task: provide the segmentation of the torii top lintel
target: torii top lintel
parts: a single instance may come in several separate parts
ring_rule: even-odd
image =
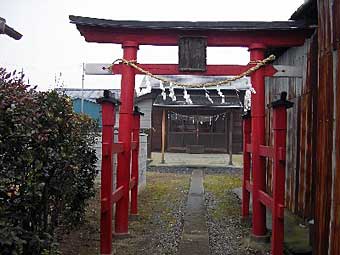
[[[311,35],[315,28],[306,25],[303,21],[254,22],[248,22],[244,21],[238,22],[231,21],[215,22],[187,22],[177,21],[173,22],[163,21],[121,21],[91,18],[70,15],[70,22],[76,25],[78,29],[88,42],[109,43],[114,43],[121,44],[127,41],[133,41],[140,45],[177,46],[179,38],[183,36],[205,36],[207,39],[207,46],[236,47],[248,47],[253,43],[260,43],[266,45],[266,47],[290,47],[302,45],[307,37]]]

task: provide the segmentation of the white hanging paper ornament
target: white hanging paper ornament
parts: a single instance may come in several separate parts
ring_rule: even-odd
[[[166,93],[164,85],[162,81],[160,81],[160,89],[162,90],[161,94],[164,102],[166,99]]]
[[[161,94],[164,102],[166,99],[166,92],[162,92]]]
[[[224,104],[225,102],[225,97],[220,88],[218,84],[217,87],[217,89],[216,87],[219,96],[221,97],[221,104]]]
[[[256,92],[254,88],[250,85],[250,88],[246,90],[244,100],[244,111],[246,112],[251,109],[251,94],[256,94]]]
[[[205,90],[205,96],[212,105],[214,103],[212,99],[210,97],[209,93],[205,87],[202,88]]]
[[[190,96],[187,91],[185,87],[183,93],[184,94],[184,98],[187,104],[193,104],[192,100],[191,100]]]
[[[136,88],[135,91],[136,89],[136,93],[137,97],[141,96],[142,94],[142,90],[143,92],[142,88]]]
[[[150,77],[148,76],[146,76],[146,89],[147,93],[150,93],[151,91],[152,86],[151,85]]]
[[[141,96],[145,94],[151,93],[152,89],[151,82],[149,76],[145,76],[145,85],[146,87],[139,90],[140,91],[136,90],[136,92],[137,96]]]
[[[174,83],[170,82],[169,91],[169,97],[171,98],[173,102],[176,101],[176,97],[174,91],[173,84]]]

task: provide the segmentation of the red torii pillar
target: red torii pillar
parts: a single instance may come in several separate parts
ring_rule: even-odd
[[[119,131],[118,138],[119,142],[123,143],[123,152],[118,154],[117,161],[117,187],[124,186],[123,197],[116,203],[116,219],[120,219],[115,222],[115,235],[120,236],[128,235],[129,200],[129,188],[130,176],[131,154],[131,137],[133,122],[134,91],[135,83],[135,70],[127,65],[122,66],[121,95],[121,101],[119,123]],[[122,44],[123,52],[123,58],[127,60],[137,60],[138,42],[126,41]]]
[[[265,170],[264,159],[260,157],[259,151],[260,145],[265,145],[265,76],[264,69],[260,69],[251,74],[251,83],[256,92],[257,93],[252,95],[251,110],[251,122],[252,132],[251,136],[252,152],[253,186],[252,199],[253,197],[253,218],[252,216],[253,233],[252,233],[255,238],[260,238],[266,236],[267,231],[266,226],[266,209],[259,199],[259,190],[266,190],[266,174]],[[259,43],[255,43],[250,45],[249,49],[250,53],[250,60],[255,62],[264,59],[265,51],[266,48],[264,44]]]

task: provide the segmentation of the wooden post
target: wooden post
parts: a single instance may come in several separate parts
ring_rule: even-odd
[[[230,112],[229,125],[229,165],[233,165],[232,160],[233,151],[232,153],[233,140],[233,111]]]
[[[199,143],[199,132],[198,119],[198,115],[196,115],[194,116],[195,126],[195,131],[196,131],[195,133],[196,145],[200,144]]]
[[[131,155],[131,140],[133,116],[134,97],[135,77],[135,70],[125,64],[123,67],[123,73],[121,79],[121,103],[119,117],[119,128],[118,139],[123,145],[124,150],[117,155],[117,187],[123,186],[123,196],[116,204],[116,209],[115,213],[116,217],[115,224],[115,236],[124,236],[128,235],[128,223],[130,191],[129,189],[130,179]],[[138,43],[131,41],[127,41],[122,44],[123,52],[123,58],[129,60],[133,60],[137,59]]]
[[[113,203],[112,194],[113,174],[112,149],[114,133],[115,117],[115,107],[118,102],[114,98],[109,90],[104,90],[104,97],[98,99],[97,102],[101,104],[102,114],[102,152],[101,175],[101,203],[100,226],[100,250],[101,254],[111,254],[112,252],[112,203]]]
[[[161,158],[161,162],[162,164],[165,163],[165,157],[164,159],[165,149],[165,137],[166,133],[165,126],[166,112],[163,108],[162,117],[162,138],[161,153],[162,153]]]
[[[293,103],[287,100],[287,93],[282,91],[280,99],[276,101],[271,103],[273,110],[273,121],[274,141],[273,152],[274,150],[273,167],[273,192],[272,225],[272,254],[283,254],[284,248],[284,216],[283,218],[285,203],[285,168],[286,142],[287,120],[287,109],[293,107]]]
[[[265,162],[264,158],[260,156],[259,149],[261,145],[265,145],[265,76],[264,69],[260,69],[251,74],[251,82],[256,92],[257,93],[252,95],[251,113],[252,125],[251,141],[252,147],[252,160],[251,164],[253,171],[253,184],[252,201],[253,205],[252,230],[253,238],[256,240],[261,240],[266,237],[267,232],[266,223],[266,207],[260,202],[260,191],[266,191],[266,179]],[[258,43],[252,43],[249,48],[251,61],[263,60],[266,48],[265,45]]]
[[[242,196],[242,219],[245,221],[249,216],[250,191],[250,190],[247,189],[247,184],[250,184],[250,169],[251,155],[249,151],[247,151],[247,148],[248,144],[251,144],[251,115],[250,110],[249,110],[242,115],[243,121],[243,175]]]

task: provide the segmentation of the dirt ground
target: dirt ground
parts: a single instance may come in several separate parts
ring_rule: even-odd
[[[147,186],[141,193],[139,199],[139,212],[140,216],[139,220],[130,222],[129,227],[130,237],[120,240],[114,240],[113,245],[113,254],[172,254],[176,253],[183,222],[184,208],[189,187],[190,175],[186,174],[160,173],[152,172],[147,174]],[[60,241],[60,249],[62,254],[69,255],[81,254],[82,255],[99,254],[99,225],[100,213],[99,186],[97,194],[89,203],[86,215],[86,222],[78,229],[69,234],[65,234]]]

